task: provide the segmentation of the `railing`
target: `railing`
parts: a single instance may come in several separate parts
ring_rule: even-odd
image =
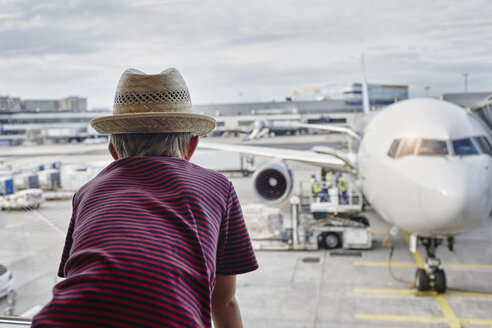
[[[362,196],[361,192],[354,188],[352,180],[347,182],[347,203],[345,204],[338,192],[334,195],[329,195],[329,184],[325,181],[319,181],[318,184],[320,185],[321,189],[325,190],[325,194],[320,194],[314,195],[312,192],[312,183],[309,181],[302,181],[298,192],[300,197],[301,197],[301,201],[306,202],[307,200],[309,204],[316,202],[333,202],[333,199],[330,199],[330,196],[334,196],[337,198],[336,203],[340,205],[360,205],[362,204]],[[334,186],[336,187],[336,183]]]
[[[31,319],[27,318],[16,317],[6,316],[0,316],[0,328],[13,327],[22,327],[22,326],[26,327],[30,327],[31,323]]]

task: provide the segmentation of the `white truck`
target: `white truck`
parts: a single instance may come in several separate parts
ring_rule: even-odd
[[[332,249],[340,248],[347,249],[370,249],[372,245],[372,236],[368,220],[360,215],[363,207],[363,199],[361,193],[349,187],[346,205],[342,202],[336,187],[329,189],[323,181],[320,186],[327,191],[322,194],[313,194],[310,183],[304,182],[300,184],[300,188],[290,200],[291,208],[291,222],[284,222],[282,213],[276,208],[269,208],[260,204],[244,206],[243,211],[247,225],[250,232],[254,248],[260,250],[303,250]]]
[[[35,209],[39,208],[44,201],[45,200],[43,192],[41,189],[26,189],[10,195],[6,195],[0,198],[0,210],[14,210]]]

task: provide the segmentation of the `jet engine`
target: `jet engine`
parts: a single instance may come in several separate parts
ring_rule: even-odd
[[[266,163],[256,170],[253,176],[254,189],[257,196],[263,201],[269,203],[277,203],[283,201],[291,192],[293,185],[293,176],[289,167],[282,161],[275,160]]]

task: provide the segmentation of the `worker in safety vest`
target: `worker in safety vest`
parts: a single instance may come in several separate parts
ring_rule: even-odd
[[[338,175],[338,183],[337,185],[338,189],[343,201],[343,204],[347,204],[348,203],[347,198],[347,183],[341,172],[339,172]]]
[[[334,171],[335,170],[331,170],[327,173],[326,177],[326,181],[327,189],[329,189],[333,187],[336,183],[336,175]]]
[[[311,177],[311,184],[313,196],[320,196],[321,198],[320,197],[321,202],[325,202],[328,201],[327,195],[328,196],[327,190],[322,188],[319,182],[314,174]]]

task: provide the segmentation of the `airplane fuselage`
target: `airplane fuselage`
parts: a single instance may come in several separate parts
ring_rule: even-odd
[[[492,207],[492,155],[489,151],[490,143],[490,135],[484,124],[461,108],[449,103],[431,99],[412,99],[389,106],[376,116],[367,126],[358,152],[358,175],[362,190],[367,200],[384,220],[410,233],[414,233],[420,236],[451,236],[472,230],[484,221],[490,214]]]

